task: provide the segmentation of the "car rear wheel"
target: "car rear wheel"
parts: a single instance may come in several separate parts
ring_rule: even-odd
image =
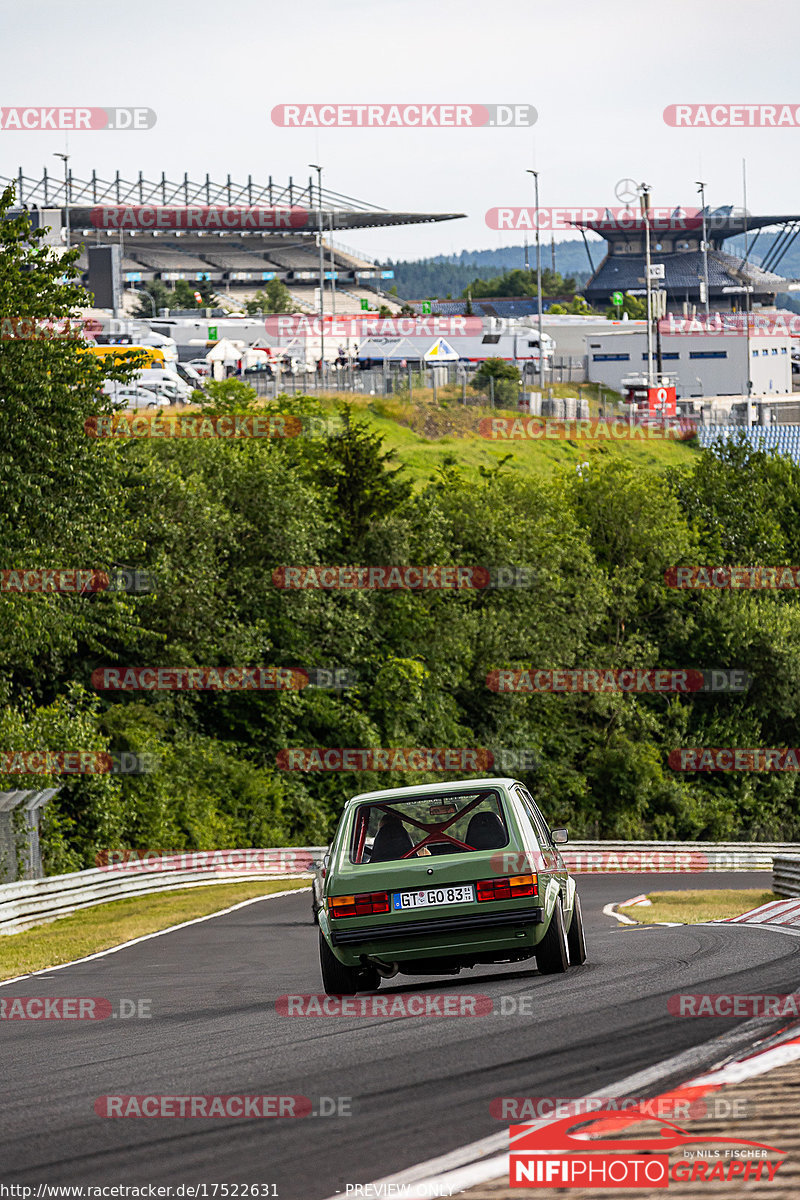
[[[535,953],[536,962],[539,972],[543,974],[553,974],[566,972],[569,962],[567,941],[561,904],[558,899],[555,904],[553,913],[547,930]]]
[[[320,963],[324,990],[327,995],[353,995],[360,991],[373,991],[378,989],[380,982],[380,975],[374,968],[350,967],[340,963],[330,948],[320,929],[319,938]]]
[[[586,949],[580,900],[576,891],[574,898],[573,914],[567,937],[570,965],[582,965],[586,959]]]
[[[312,896],[312,919],[315,924],[319,924],[319,913],[322,907],[322,901],[319,894],[319,890],[316,879],[313,879],[311,888]]]

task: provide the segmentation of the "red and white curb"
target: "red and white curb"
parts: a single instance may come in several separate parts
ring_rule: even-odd
[[[673,1077],[683,1069],[695,1067],[702,1058],[715,1051],[718,1065],[689,1079],[679,1086],[651,1097],[654,1103],[677,1100],[691,1102],[729,1085],[735,1085],[800,1059],[800,1028],[796,1025],[768,1039],[771,1044],[759,1050],[753,1048],[768,1021],[764,1018],[753,1018],[735,1030],[699,1047],[693,1048],[604,1088],[602,1092],[591,1093],[582,1098],[641,1096],[659,1080]],[[507,1179],[509,1174],[510,1131],[497,1133],[401,1172],[364,1185],[364,1195],[383,1195],[402,1194],[405,1200],[429,1200],[433,1196],[452,1196],[463,1190],[498,1179]],[[643,1119],[640,1113],[614,1114],[613,1129],[618,1130]],[[592,1120],[592,1133],[603,1129],[603,1115],[601,1111],[594,1119],[584,1114],[575,1120],[585,1124]],[[544,1127],[554,1122],[541,1120],[526,1124],[522,1138],[531,1130]],[[326,1200],[342,1200],[339,1193]],[[793,995],[800,1001],[800,992]]]
[[[743,924],[790,928],[794,927],[800,930],[800,899],[793,898],[776,901],[772,901],[738,916],[726,919],[727,924]]]
[[[697,923],[698,925],[737,924],[753,927],[766,927],[786,933],[800,934],[800,899],[793,898],[784,900],[772,901],[735,917]],[[612,902],[603,907],[603,914],[625,925],[637,925],[641,923],[617,910],[621,908],[642,907],[650,903],[643,893],[624,902]],[[651,922],[646,927],[658,926],[674,927],[684,923],[678,922]]]

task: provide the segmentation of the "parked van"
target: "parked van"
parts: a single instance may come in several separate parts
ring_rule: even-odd
[[[157,391],[167,396],[174,402],[189,402],[194,389],[188,384],[174,371],[155,368],[150,368],[137,373],[130,381],[136,387]]]

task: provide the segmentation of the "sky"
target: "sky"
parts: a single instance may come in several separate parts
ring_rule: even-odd
[[[615,205],[615,183],[626,177],[650,183],[656,205],[697,204],[695,180],[705,180],[708,204],[742,204],[742,159],[746,160],[748,209],[755,213],[800,211],[800,128],[672,128],[662,114],[669,104],[800,104],[797,63],[800,5],[790,0],[756,6],[755,0],[672,0],[665,4],[633,4],[628,0],[506,0],[501,5],[469,0],[311,0],[240,0],[229,6],[214,0],[144,0],[87,5],[56,0],[32,0],[4,11],[3,106],[142,106],[156,110],[156,124],[149,130],[24,131],[0,128],[0,175],[60,173],[64,165],[53,154],[68,151],[74,175],[124,176],[218,178],[308,181],[310,162],[323,165],[323,186],[391,210],[467,213],[465,219],[439,224],[339,233],[337,241],[379,259],[417,258],[520,243],[520,233],[488,229],[485,214],[493,207],[533,204],[531,168],[539,171],[541,206]],[[354,103],[529,104],[539,113],[533,128],[281,128],[270,117],[276,104]]]

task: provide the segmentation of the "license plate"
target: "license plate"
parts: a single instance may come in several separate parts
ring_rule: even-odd
[[[448,887],[405,891],[393,894],[393,910],[404,910],[471,902],[474,901],[474,889],[472,885],[459,885]]]

